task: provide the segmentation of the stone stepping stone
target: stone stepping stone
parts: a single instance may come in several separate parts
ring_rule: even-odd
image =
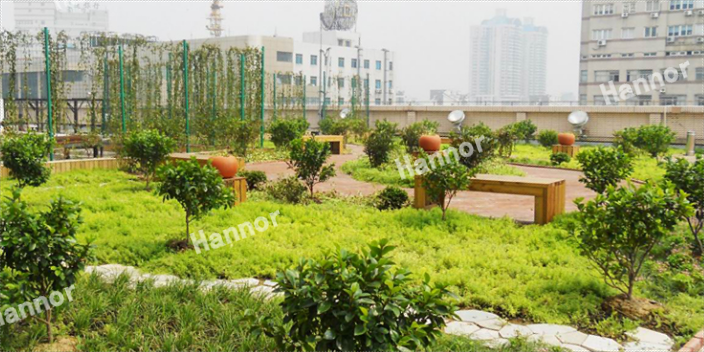
[[[663,345],[671,347],[675,343],[668,335],[659,332],[644,328],[639,327],[633,331],[625,333],[626,335],[634,339],[634,340],[646,343],[658,345]]]
[[[473,323],[480,321],[495,319],[497,319],[500,317],[495,314],[491,313],[477,310],[462,310],[454,312],[459,316],[461,321]]]
[[[478,321],[474,323],[483,328],[498,331],[502,328],[507,324],[504,320],[500,319],[491,319],[489,320]]]
[[[468,336],[481,329],[475,325],[470,323],[452,321],[447,324],[445,329],[445,333],[453,335],[457,335]]]
[[[484,343],[488,346],[488,347],[497,349],[506,346],[510,345],[510,341],[508,339],[502,338],[497,338],[499,339],[490,340]]]
[[[587,334],[577,331],[566,333],[559,333],[556,335],[560,341],[564,344],[568,344],[580,346],[584,343],[588,336]]]
[[[562,342],[554,335],[533,334],[535,335],[533,335],[529,336],[527,340],[528,342],[532,342],[543,343],[554,346],[561,346]]]
[[[569,326],[552,324],[532,324],[526,326],[536,334],[543,335],[551,335],[564,334],[577,331],[575,328]]]
[[[484,341],[491,340],[495,340],[500,338],[499,334],[497,331],[488,329],[480,329],[472,334],[470,337],[471,339]]]
[[[618,352],[622,348],[615,340],[594,335],[589,335],[586,340],[582,344],[582,346],[593,352]]]
[[[533,334],[532,330],[525,326],[513,324],[508,324],[499,331],[499,335],[503,338],[515,338],[520,336],[523,337],[527,337]]]
[[[581,346],[574,345],[570,344],[563,344],[559,346],[566,350],[572,351],[575,352],[588,352],[590,351]],[[644,351],[639,351],[642,352]]]
[[[272,287],[264,286],[258,286],[253,288],[249,291],[251,292],[253,296],[257,296],[261,297],[265,299],[272,299],[281,296],[281,294],[279,294],[275,293],[273,288]]]
[[[672,345],[662,345],[656,344],[640,341],[635,341],[633,342],[628,342],[623,345],[625,352],[641,352],[645,351],[652,352],[668,352],[672,351]]]
[[[274,281],[269,280],[265,280],[263,284],[263,285],[271,287],[276,287],[278,284]]]

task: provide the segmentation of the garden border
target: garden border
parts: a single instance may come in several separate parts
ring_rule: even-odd
[[[116,158],[99,158],[95,159],[85,159],[63,160],[47,162],[46,165],[50,167],[53,174],[62,173],[77,170],[106,169],[118,169],[121,165],[121,161]],[[3,166],[0,166],[0,177],[4,178],[9,176],[9,169]]]
[[[698,333],[681,348],[680,348],[679,352],[695,352],[704,351],[704,329]]]

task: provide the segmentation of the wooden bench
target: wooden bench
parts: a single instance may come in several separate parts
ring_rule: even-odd
[[[316,136],[304,136],[302,141],[306,141],[312,138],[319,142],[329,142],[331,149],[331,154],[338,155],[342,154],[344,151],[344,136],[340,135],[320,135]]]
[[[534,222],[537,224],[546,224],[552,221],[556,215],[564,213],[565,209],[565,197],[566,184],[565,180],[536,178],[528,177],[504,176],[490,175],[480,174],[471,180],[469,190],[478,192],[499,193],[535,196]],[[415,194],[414,207],[421,209],[432,205],[422,184],[422,176],[416,176],[415,181],[414,196]]]

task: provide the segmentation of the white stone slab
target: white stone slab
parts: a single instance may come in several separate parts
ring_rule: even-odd
[[[445,333],[453,335],[457,335],[468,336],[481,329],[476,325],[469,323],[452,321],[447,324],[445,329]]]
[[[625,352],[641,352],[645,351],[650,352],[672,352],[672,345],[662,345],[639,341],[634,341],[632,342],[628,342],[623,345]]]
[[[501,319],[491,319],[489,320],[478,321],[474,323],[483,328],[485,328],[498,331],[506,325],[505,321]]]
[[[543,335],[556,335],[560,333],[567,333],[577,331],[575,328],[569,326],[552,324],[532,324],[527,326],[532,331],[536,334]]]
[[[461,310],[454,312],[459,316],[462,321],[474,323],[474,322],[500,318],[495,314],[491,313],[477,310]]]
[[[578,346],[583,344],[588,336],[587,334],[577,331],[566,333],[559,333],[556,335],[560,341],[564,344],[578,345]]]
[[[488,329],[480,329],[472,334],[469,338],[476,340],[481,340],[483,341],[499,339],[500,337],[497,331]]]
[[[651,344],[671,346],[675,343],[668,335],[659,332],[644,328],[639,327],[633,331],[625,333],[626,335],[632,338],[637,341],[646,342]]]
[[[589,335],[582,345],[584,347],[591,351],[596,352],[617,352],[622,348],[615,340],[594,335]]]
[[[527,337],[533,334],[532,330],[525,326],[513,324],[508,324],[502,328],[499,333],[502,338],[515,338],[520,336],[523,337]]]

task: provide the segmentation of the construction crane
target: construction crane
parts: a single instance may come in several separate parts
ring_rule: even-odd
[[[205,27],[209,30],[212,37],[220,37],[223,31],[222,24],[223,19],[220,11],[223,7],[220,0],[213,0],[213,1],[210,7],[211,8],[211,12],[208,18],[210,24]]]

